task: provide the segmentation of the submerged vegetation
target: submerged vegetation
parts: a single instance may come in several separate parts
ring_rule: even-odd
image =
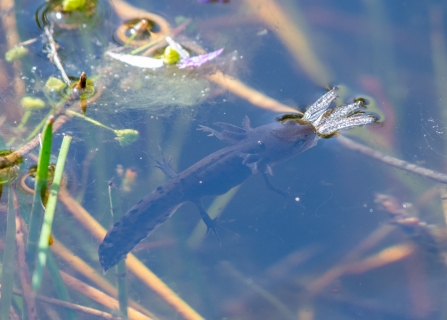
[[[122,0],[49,0],[31,5],[7,0],[0,1],[1,22],[0,99],[0,319],[221,319],[282,319],[314,320],[331,318],[358,319],[359,315],[376,319],[446,319],[445,287],[436,285],[446,278],[446,176],[445,115],[446,56],[444,7],[429,3],[405,4],[408,14],[396,3],[365,1],[350,10],[336,4],[265,0],[222,1],[160,2],[145,2],[146,9],[136,7]],[[287,191],[279,194],[293,200],[285,204],[259,187],[256,177],[212,200],[207,199],[199,206],[221,225],[220,244],[207,234],[207,227],[188,206],[147,240],[136,245],[134,250],[105,276],[96,253],[110,226],[148,191],[161,185],[165,179],[154,166],[171,176],[223,146],[207,139],[193,127],[233,143],[252,128],[246,119],[242,129],[231,124],[248,114],[257,127],[276,120],[283,124],[312,124],[312,130],[331,148],[320,147],[275,170],[274,183]],[[379,125],[348,131],[358,142],[335,132],[377,121],[377,116],[363,111],[364,106],[385,120]],[[235,156],[255,168],[257,163],[249,153]],[[337,95],[337,89],[321,91],[333,81],[343,82]],[[295,106],[321,95],[321,99],[308,108]],[[414,60],[433,67],[433,71],[415,68]],[[222,132],[203,126],[215,119]],[[161,149],[170,157],[161,161],[153,160]],[[279,191],[266,179],[268,189]],[[256,147],[262,148],[264,141],[255,141]],[[349,149],[364,155],[358,158]]]

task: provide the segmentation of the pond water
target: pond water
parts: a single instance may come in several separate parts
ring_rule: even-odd
[[[2,150],[23,152],[23,162],[15,167],[16,180],[3,179],[0,213],[1,284],[0,319],[15,319],[101,319],[125,318],[123,303],[128,301],[128,319],[289,319],[308,320],[331,319],[445,319],[447,315],[446,246],[447,196],[445,172],[447,155],[447,22],[446,5],[440,1],[311,1],[307,0],[179,1],[89,1],[70,13],[62,12],[62,2],[0,0],[0,133]],[[135,248],[123,263],[104,274],[98,258],[98,247],[114,220],[154,189],[170,179],[157,168],[154,159],[161,160],[159,146],[175,172],[182,171],[228,144],[198,129],[200,125],[219,129],[213,123],[224,122],[239,126],[248,115],[252,128],[275,122],[279,115],[305,109],[336,85],[339,89],[338,105],[361,98],[380,123],[343,131],[340,135],[319,141],[317,146],[274,167],[271,183],[291,195],[287,202],[266,187],[262,175],[257,173],[239,186],[218,197],[203,197],[203,206],[213,218],[219,214],[217,235],[207,231],[195,204],[187,203]],[[50,114],[55,116],[50,163],[56,163],[64,136],[72,136],[51,229],[52,245],[37,252],[47,263],[39,277],[30,246],[31,211],[43,215],[39,197],[33,198],[34,179],[28,172],[37,162],[43,125]],[[193,56],[224,49],[222,54],[194,69],[178,69],[178,51],[165,56],[165,36],[170,36]],[[116,59],[152,41],[148,53],[161,68],[138,68]],[[237,178],[226,172],[208,172],[208,176],[223,175],[215,184],[224,185]],[[83,71],[87,76],[87,89],[74,89]],[[139,221],[126,232],[130,238],[139,230]],[[115,218],[111,216],[109,188],[115,205]],[[65,84],[61,68],[67,73],[72,89]],[[21,45],[22,57],[9,50]],[[68,306],[44,298],[66,300]],[[148,26],[134,27],[146,18]]]

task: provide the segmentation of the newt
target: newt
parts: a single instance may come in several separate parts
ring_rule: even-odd
[[[301,115],[284,115],[275,122],[255,128],[251,128],[249,118],[245,117],[241,127],[221,122],[214,124],[224,130],[220,131],[200,125],[199,129],[231,145],[209,155],[178,174],[173,171],[162,154],[162,161],[157,161],[159,168],[171,178],[137,203],[117,222],[109,230],[99,247],[99,261],[105,272],[119,262],[141,241],[154,231],[182,205],[187,202],[194,203],[207,227],[215,233],[216,222],[209,217],[201,202],[202,197],[221,195],[248,179],[252,174],[261,173],[268,188],[287,198],[287,193],[273,186],[268,179],[274,165],[285,161],[315,146],[320,138],[327,138],[335,135],[338,131],[372,123],[378,120],[374,114],[366,112],[363,99],[357,99],[354,103],[328,108],[337,95],[337,88],[334,88],[322,96]]]

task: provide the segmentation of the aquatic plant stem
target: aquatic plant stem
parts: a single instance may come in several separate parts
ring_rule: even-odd
[[[71,136],[66,135],[63,139],[56,165],[54,176],[50,192],[46,206],[46,208],[38,245],[38,252],[36,268],[34,271],[32,278],[32,282],[33,290],[37,291],[40,287],[43,273],[43,269],[45,265],[49,243],[56,206],[58,194],[63,175],[66,160],[69,148],[72,138]]]
[[[118,294],[119,305],[121,313],[127,318],[128,317],[127,308],[127,291],[126,270],[125,261],[121,260],[116,267],[117,276]],[[111,181],[108,187],[109,198],[110,204],[110,210],[112,215],[113,223],[116,223],[121,218],[122,214],[120,207],[118,203],[118,196],[117,192],[116,187]]]
[[[44,31],[48,39],[48,42],[50,51],[48,54],[49,59],[54,63],[60,72],[64,81],[69,86],[71,82],[66,73],[59,58],[57,51],[57,46],[55,41],[52,35],[52,31],[50,30],[48,26],[45,26]]]
[[[118,297],[118,293],[117,289],[113,286],[106,280],[93,268],[83,260],[68,249],[59,241],[53,235],[53,245],[50,247],[52,252],[59,256],[77,272],[87,278],[99,288],[108,294],[114,297]],[[141,312],[150,316],[150,317],[154,317],[151,312],[144,308],[133,300],[129,300],[129,305],[133,308]],[[47,266],[50,270],[49,262],[50,264],[50,255],[48,257]],[[65,297],[61,300],[66,300]]]
[[[6,227],[5,246],[2,259],[2,269],[1,282],[2,288],[0,300],[0,320],[9,320],[10,308],[12,300],[12,293],[14,281],[15,266],[14,266],[16,246],[16,239],[15,235],[16,231],[16,225],[13,201],[13,195],[10,187],[9,189],[8,196],[7,225]]]
[[[441,183],[447,184],[447,175],[436,171],[412,164],[403,160],[390,156],[366,146],[356,142],[342,135],[338,135],[337,140],[344,146],[352,150],[358,151],[363,154],[380,161],[384,163],[403,170],[425,177]]]
[[[52,138],[52,126],[55,118],[51,115],[48,119],[43,131],[42,138],[42,146],[39,154],[39,158],[36,175],[33,202],[31,213],[27,243],[26,254],[27,252],[27,259],[30,271],[32,273],[34,269],[35,259],[37,252],[37,243],[43,218],[43,212],[42,203],[47,191],[47,185],[48,169],[50,161]]]
[[[164,300],[175,310],[176,310],[183,319],[198,320],[203,318],[174,292],[139,260],[132,254],[127,254],[126,264],[127,268],[143,283],[150,288]],[[74,200],[65,188],[62,186],[59,195],[59,199],[80,223],[99,241],[103,240],[107,232],[75,199]]]
[[[56,293],[59,299],[70,303],[70,297],[67,289],[60,274],[59,270],[53,256],[51,252],[48,252],[46,266],[50,275],[53,284],[56,290]],[[67,319],[72,320],[78,320],[77,314],[71,310],[66,310]]]
[[[117,300],[107,295],[101,291],[88,285],[74,277],[65,272],[61,271],[61,275],[64,281],[68,286],[77,291],[87,296],[91,299],[105,306],[110,309],[119,309],[119,304]],[[128,309],[129,319],[132,320],[151,320],[151,318],[131,308]]]
[[[64,308],[71,311],[75,311],[83,313],[87,315],[95,316],[103,319],[112,320],[118,320],[118,318],[111,314],[94,309],[65,301],[44,296],[40,295],[36,295],[36,299],[46,303]],[[23,296],[23,292],[19,290],[14,289],[13,292],[14,295]]]
[[[4,40],[6,43],[6,48],[10,49],[20,44],[20,38],[17,26],[16,14],[12,14],[15,10],[15,0],[2,0],[0,3],[0,12],[9,14],[2,14],[0,18],[2,27],[1,29],[3,34],[5,35]],[[23,77],[22,63],[12,63],[13,71],[13,78],[10,84],[11,95],[6,95],[2,94],[2,105],[16,105],[21,98],[25,95],[26,91],[25,81],[21,78]],[[3,111],[7,116],[10,121],[21,118],[23,109],[19,108],[4,108]],[[3,63],[0,63],[0,71],[4,75],[9,73],[2,67]]]
[[[93,124],[108,130],[115,132],[115,129],[109,127],[91,118],[76,112],[71,110],[66,110],[65,113],[71,116],[74,116],[80,118]]]
[[[240,81],[225,74],[220,71],[213,74],[206,77],[209,80],[214,82],[219,85],[223,88],[261,108],[269,110],[273,112],[292,113],[299,114],[303,114],[298,110],[294,109],[275,100],[267,96],[256,90],[249,87]]]
[[[20,207],[17,195],[16,187],[16,183],[14,182],[10,190],[13,196],[13,204],[15,216],[16,234],[16,242],[17,254],[18,270],[20,281],[23,292],[23,297],[25,301],[28,319],[34,320],[38,320],[34,294],[31,286],[30,279],[30,275],[27,263],[26,262],[26,254],[24,232],[26,227],[21,217],[20,211]]]

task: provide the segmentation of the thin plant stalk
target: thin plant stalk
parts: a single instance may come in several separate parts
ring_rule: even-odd
[[[13,197],[13,203],[15,216],[16,234],[16,246],[17,252],[18,272],[22,289],[23,289],[23,297],[26,304],[26,308],[27,309],[23,308],[23,312],[27,312],[27,320],[36,320],[38,319],[34,294],[31,285],[30,280],[30,276],[28,266],[26,262],[25,243],[25,239],[24,235],[26,227],[20,213],[20,207],[17,195],[16,188],[16,182],[14,182],[10,191]]]
[[[10,312],[10,308],[12,300],[12,293],[13,289],[15,268],[14,263],[15,259],[16,243],[15,232],[16,234],[15,215],[13,204],[13,197],[12,192],[9,187],[8,198],[7,225],[6,230],[5,248],[3,253],[2,266],[2,273],[1,282],[2,288],[0,300],[0,320],[8,320]]]
[[[91,123],[98,126],[108,130],[116,132],[115,131],[115,129],[109,127],[93,119],[76,112],[71,110],[66,110],[65,113],[71,116],[75,116]]]
[[[72,303],[65,301],[44,296],[40,295],[36,295],[36,300],[39,300],[43,302],[64,308],[68,311],[75,313],[74,311],[80,312],[87,315],[95,316],[102,319],[115,320],[120,319],[109,313],[104,312],[91,308]],[[22,296],[23,292],[19,290],[14,289],[13,292],[14,295]]]
[[[48,169],[50,161],[52,138],[52,129],[54,120],[54,116],[49,116],[43,131],[42,140],[42,145],[41,147],[36,175],[35,186],[30,221],[29,229],[26,252],[30,271],[32,274],[34,267],[35,259],[37,251],[37,243],[39,236],[39,231],[42,223],[43,217],[42,200],[47,190]]]
[[[128,318],[127,307],[127,303],[128,299],[127,294],[126,268],[125,261],[121,260],[116,267],[117,276],[118,294],[118,298],[120,310],[122,314],[125,318]],[[121,218],[122,214],[121,209],[118,202],[118,196],[116,188],[112,181],[110,182],[108,188],[111,214],[112,214],[113,223],[117,222]]]
[[[56,290],[56,293],[59,299],[64,301],[68,303],[71,301],[68,291],[58,269],[57,265],[51,252],[48,252],[46,265]],[[65,313],[67,317],[67,319],[72,320],[78,320],[77,314],[73,310],[67,309]]]
[[[42,279],[43,269],[45,265],[49,244],[49,238],[51,234],[52,227],[56,206],[59,189],[62,180],[64,168],[70,145],[72,138],[71,136],[64,136],[59,154],[56,165],[53,182],[47,202],[45,215],[40,234],[38,249],[37,265],[32,277],[32,285],[34,290],[37,291],[40,287]]]
[[[110,309],[116,309],[118,306],[118,301],[110,296],[95,288],[90,286],[65,272],[60,271],[62,277],[64,281],[68,286],[86,296],[100,304],[105,306]],[[129,319],[142,320],[148,320],[153,319],[147,316],[132,308],[128,308],[129,315]]]

